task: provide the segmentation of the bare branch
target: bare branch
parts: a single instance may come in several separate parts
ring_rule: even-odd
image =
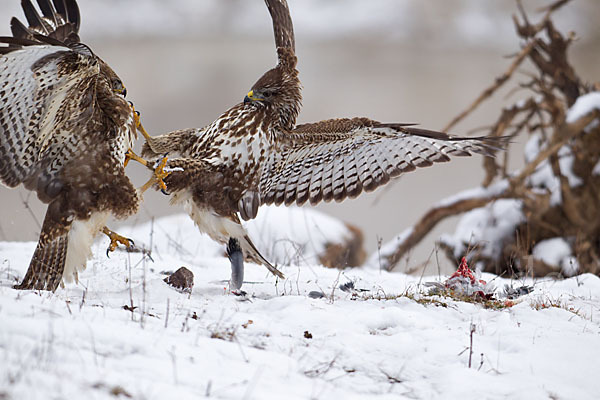
[[[512,75],[517,68],[527,56],[533,48],[535,44],[534,42],[530,42],[520,51],[511,65],[502,75],[496,78],[494,83],[482,92],[479,96],[470,106],[451,121],[448,125],[443,128],[443,131],[448,131],[458,123],[470,114],[485,100],[492,96]]]
[[[415,246],[440,222],[447,217],[456,215],[482,207],[495,200],[510,197],[509,191],[504,193],[480,197],[463,199],[457,201],[449,204],[433,208],[429,211],[415,224],[411,233],[402,242],[393,253],[385,257],[383,262],[383,266],[386,270],[391,271],[397,266],[399,262],[406,253]]]

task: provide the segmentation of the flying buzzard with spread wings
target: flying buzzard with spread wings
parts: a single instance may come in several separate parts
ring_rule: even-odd
[[[37,0],[41,15],[29,0],[21,0],[28,27],[16,18],[11,19],[12,37],[0,37],[0,182],[12,188],[22,184],[28,189],[35,191],[40,199],[48,205],[39,240],[28,269],[19,289],[38,289],[54,291],[62,280],[69,281],[77,278],[78,271],[84,269],[93,239],[100,230],[111,236],[111,240],[124,240],[103,225],[110,214],[120,218],[137,211],[140,195],[124,173],[125,155],[136,137],[137,116],[125,98],[126,90],[116,73],[79,40],[80,13],[75,0]]]
[[[449,156],[468,156],[475,153],[491,156],[502,144],[495,138],[462,138],[397,123],[383,123],[365,118],[346,118],[296,125],[301,105],[301,87],[296,67],[295,42],[291,17],[285,0],[265,0],[273,21],[278,60],[277,66],[267,72],[254,84],[242,103],[234,106],[205,128],[176,131],[149,139],[144,147],[144,155],[177,154],[180,158],[171,158],[168,164],[174,170],[165,181],[175,203],[183,203],[200,230],[207,233],[215,240],[226,243],[232,264],[232,287],[238,290],[242,282],[240,248],[247,255],[263,264],[277,276],[283,276],[254,247],[238,216],[245,220],[254,219],[261,204],[303,204],[308,200],[313,206],[321,201],[342,200],[356,197],[363,191],[371,191],[403,173],[449,160]]]

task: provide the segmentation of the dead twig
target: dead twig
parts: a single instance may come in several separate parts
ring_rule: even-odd
[[[455,118],[442,129],[446,132],[448,131],[474,111],[481,103],[492,96],[505,82],[509,80],[517,68],[525,59],[529,54],[535,45],[535,42],[530,42],[518,53],[514,61],[504,73],[495,79],[495,82],[483,91],[468,108],[455,117]]]
[[[384,258],[383,267],[388,271],[394,270],[404,254],[415,246],[442,220],[450,216],[456,215],[478,208],[482,207],[493,201],[503,198],[507,198],[511,196],[510,192],[506,191],[500,194],[497,194],[475,198],[462,199],[446,205],[435,207],[428,211],[414,226],[412,231],[402,242],[393,253]]]

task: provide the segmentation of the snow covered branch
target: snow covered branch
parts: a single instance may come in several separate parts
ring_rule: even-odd
[[[458,260],[464,256],[481,269],[489,272],[543,275],[550,273],[566,275],[583,272],[600,273],[600,92],[596,91],[600,85],[583,83],[568,60],[567,51],[575,36],[571,34],[565,37],[555,27],[551,18],[552,13],[571,1],[560,0],[547,7],[541,22],[532,24],[519,1],[520,17],[513,18],[518,37],[524,41],[522,47],[506,71],[484,90],[470,106],[450,122],[449,128],[460,122],[511,80],[516,70],[527,60],[536,70],[526,75],[529,80],[518,84],[515,89],[526,90],[528,95],[519,101],[502,109],[498,118],[488,131],[490,136],[504,136],[513,138],[526,132],[530,137],[525,149],[525,167],[509,172],[507,151],[503,157],[485,158],[484,165],[486,175],[481,187],[463,192],[436,205],[392,244],[384,246],[380,256],[380,265],[391,271],[408,252],[443,219],[465,213],[454,234],[442,236],[440,244],[451,259]],[[550,243],[561,251],[549,251]]]

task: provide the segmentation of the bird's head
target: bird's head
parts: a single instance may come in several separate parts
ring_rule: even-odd
[[[127,95],[127,91],[122,81],[119,77],[110,66],[103,61],[98,58],[100,66],[100,73],[106,80],[114,93],[118,94],[124,97]]]
[[[252,87],[244,99],[244,103],[250,106],[259,108],[263,107],[276,118],[284,129],[293,129],[301,106],[301,87],[297,70],[286,70],[278,66],[266,72]]]
[[[122,95],[124,97],[128,96],[127,95],[127,90],[122,81],[117,77],[116,79],[111,82],[111,86],[114,93]]]

